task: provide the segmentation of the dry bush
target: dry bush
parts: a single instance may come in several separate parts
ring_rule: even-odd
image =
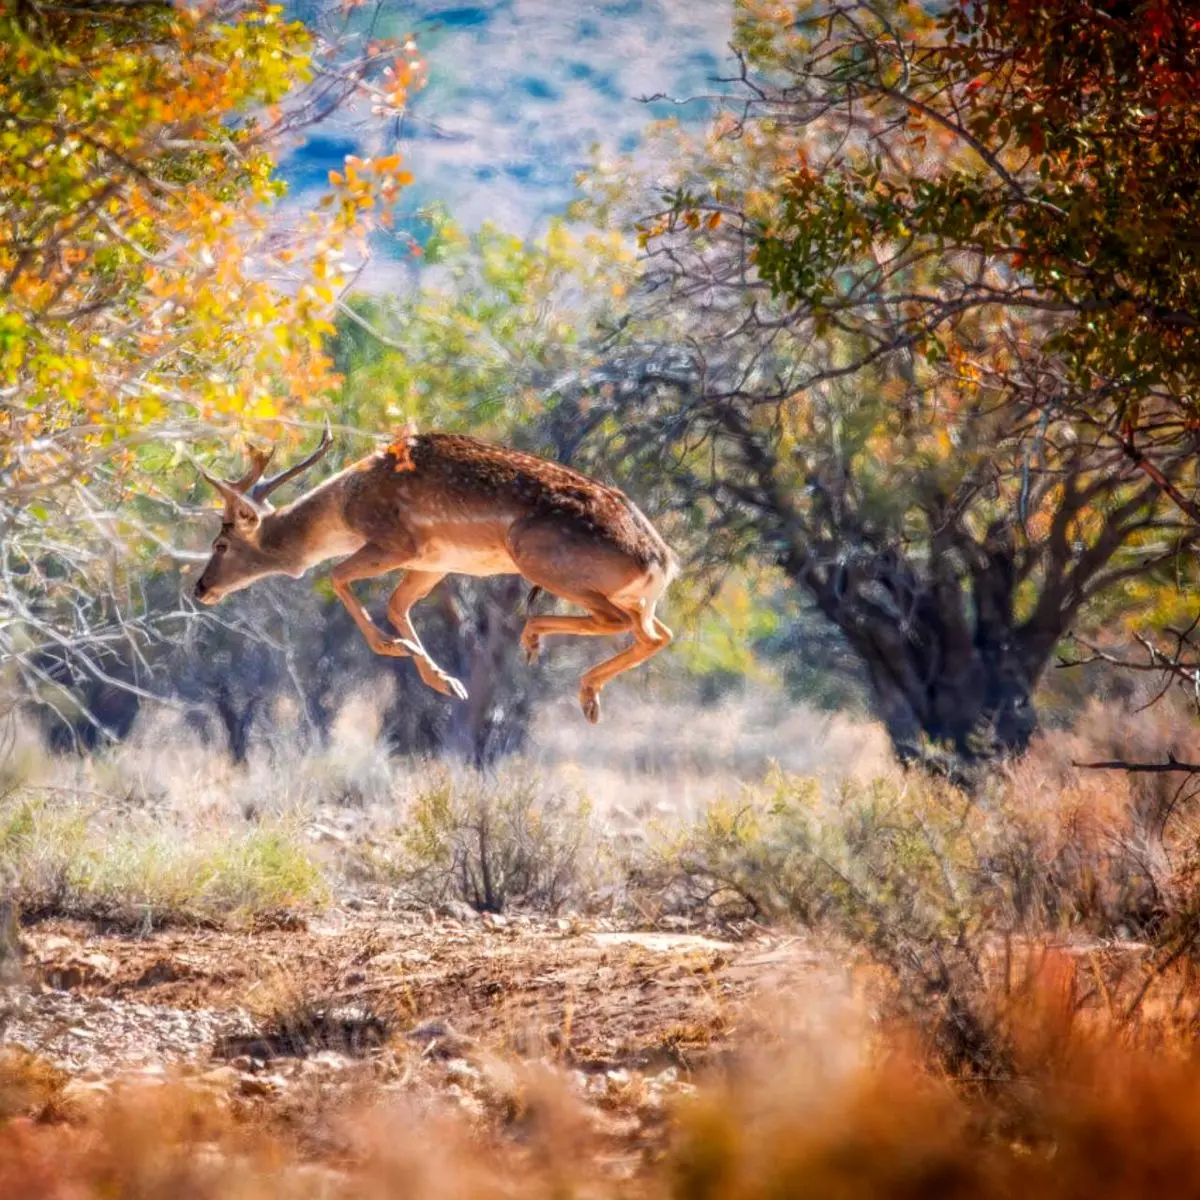
[[[971,794],[916,772],[899,772],[865,783],[850,778],[836,785],[777,772],[762,784],[707,807],[694,822],[663,831],[635,871],[635,882],[647,905],[712,918],[790,919],[831,934],[889,972],[900,1006],[929,1025],[947,1065],[979,1075],[1012,1071],[1012,1046],[985,986],[1013,946],[1055,937],[1080,946],[1097,939],[1123,946],[1150,973],[1191,953],[1200,939],[1199,798],[1189,780],[1085,771],[1071,765],[1073,759],[1127,756],[1162,762],[1168,749],[1184,752],[1160,714],[1137,722],[1095,709],[1079,734],[1043,736],[1030,755]]]
[[[681,1144],[669,1160],[666,1193],[675,1197],[711,1197],[715,1200],[757,1200],[790,1195],[871,1200],[882,1197],[1004,1197],[1008,1196],[1130,1198],[1160,1194],[1193,1195],[1200,1175],[1200,1147],[1192,1132],[1200,1107],[1194,1060],[1175,1061],[1126,1051],[1107,1043],[1076,1046],[1074,1057],[1057,1076],[1030,1081],[1019,1121],[1012,1118],[1011,1107],[967,1097],[904,1053],[885,1060],[816,1102],[780,1097],[780,1088],[716,1096],[690,1115]]]
[[[421,776],[390,837],[376,834],[370,847],[357,853],[357,876],[393,885],[407,902],[425,905],[457,900],[481,911],[498,912],[513,906],[556,912],[568,905],[584,907],[594,899],[603,879],[598,836],[589,800],[577,791],[546,785],[538,773],[517,762],[493,776],[433,767]]]

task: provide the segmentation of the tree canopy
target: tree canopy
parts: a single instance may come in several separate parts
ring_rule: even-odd
[[[876,708],[905,757],[939,744],[960,761],[1023,746],[1036,725],[1031,696],[1055,646],[1089,604],[1180,569],[1179,549],[1191,542],[1193,330],[1183,317],[1194,282],[1191,249],[1178,249],[1179,221],[1192,222],[1195,102],[1186,88],[1196,28],[1183,6],[1151,5],[1151,20],[1122,6],[1060,3],[950,5],[933,16],[917,3],[739,4],[740,73],[727,81],[721,112],[703,144],[674,133],[668,177],[655,176],[658,203],[629,199],[629,162],[593,182],[593,212],[614,221],[636,219],[647,273],[626,333],[629,352],[660,356],[669,348],[690,362],[690,378],[638,398],[639,422],[628,426],[629,453],[659,460],[673,446],[675,482],[707,515],[700,543],[723,560],[737,553],[774,560],[840,630],[869,672]],[[1164,491],[1184,508],[1163,507]]]
[[[328,394],[335,378],[326,344],[340,300],[365,254],[369,226],[408,180],[398,156],[348,160],[318,210],[289,217],[277,164],[315,122],[352,103],[386,116],[398,111],[419,70],[414,43],[373,42],[342,18],[302,25],[260,0],[214,0],[191,8],[170,3],[85,0],[67,5],[17,2],[0,11],[0,571],[0,655],[36,682],[51,684],[41,654],[78,655],[101,610],[111,619],[131,620],[138,605],[122,581],[131,558],[122,536],[137,531],[168,550],[182,492],[165,485],[167,467],[180,462],[182,445],[269,419],[297,417]]]

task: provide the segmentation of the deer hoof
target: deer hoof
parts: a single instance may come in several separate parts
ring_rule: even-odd
[[[585,717],[590,723],[595,724],[599,722],[601,714],[601,709],[598,691],[586,687],[580,691],[580,701],[582,710]]]
[[[418,664],[418,670],[423,682],[434,690],[444,695],[462,700],[468,700],[468,693],[465,687],[458,679],[451,676],[438,669],[432,669],[422,659]]]

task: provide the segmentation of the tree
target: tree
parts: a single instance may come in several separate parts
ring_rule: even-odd
[[[779,209],[755,229],[755,266],[777,295],[806,301],[827,315],[869,307],[835,283],[836,265],[886,243],[892,250],[869,304],[887,308],[890,330],[921,351],[965,313],[992,307],[1042,317],[1035,357],[1013,364],[999,346],[976,363],[1005,392],[1094,423],[1096,432],[1168,491],[1194,521],[1200,514],[1155,459],[1195,447],[1200,354],[1200,249],[1190,234],[1200,223],[1200,19],[1187,1],[972,0],[948,6],[935,22],[913,4],[863,5],[822,13],[818,5],[801,5],[795,32],[750,18],[742,30],[772,76],[782,72],[788,82],[761,95],[765,109],[807,127],[836,121],[855,144],[801,157],[783,176]],[[932,250],[945,262],[956,255],[965,269],[942,271],[933,290],[902,292],[912,264]]]
[[[1063,3],[951,5],[936,19],[915,3],[739,5],[740,73],[704,146],[679,140],[658,206],[638,214],[646,271],[623,353],[647,361],[685,353],[689,376],[610,406],[625,453],[662,467],[665,441],[674,485],[704,514],[702,544],[723,562],[739,555],[772,559],[839,629],[867,669],[875,705],[902,758],[924,757],[937,744],[959,765],[1024,747],[1036,725],[1032,694],[1056,644],[1090,602],[1163,569],[1196,532],[1180,512],[1162,508],[1163,489],[1186,500],[1195,456],[1186,426],[1192,330],[1182,319],[1194,286],[1190,248],[1173,255],[1165,228],[1194,202],[1170,197],[1196,163],[1188,134],[1198,107],[1171,86],[1160,118],[1120,117],[1117,82],[1097,90],[1086,70],[1108,69],[1109,33],[1072,42],[1071,13],[1114,6]],[[1193,28],[1172,18],[1113,71],[1132,72],[1143,97]],[[1135,169],[1146,144],[1109,143],[1119,118],[1153,132],[1183,161],[1140,180]],[[617,220],[628,212],[624,167],[593,182],[594,210]],[[1148,470],[1138,440],[1151,424],[1159,433]],[[1130,38],[1140,16],[1117,22]]]
[[[327,396],[335,378],[324,344],[349,281],[346,262],[362,261],[373,214],[385,210],[407,180],[397,156],[347,161],[318,212],[287,220],[276,203],[285,192],[276,164],[313,124],[352,102],[369,101],[383,116],[396,112],[419,71],[414,45],[370,41],[368,20],[336,17],[302,26],[259,0],[213,0],[190,8],[159,0],[36,3],[19,0],[0,9],[0,584],[0,662],[50,703],[67,700],[64,676],[78,672],[109,683],[108,656],[152,631],[139,596],[139,574],[158,554],[186,560],[171,538],[192,483],[182,447],[225,444],[249,423],[277,435]]]

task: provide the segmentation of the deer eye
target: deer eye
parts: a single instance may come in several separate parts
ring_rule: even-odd
[[[221,540],[214,544],[213,550],[214,554],[223,554],[228,550],[229,542]]]

